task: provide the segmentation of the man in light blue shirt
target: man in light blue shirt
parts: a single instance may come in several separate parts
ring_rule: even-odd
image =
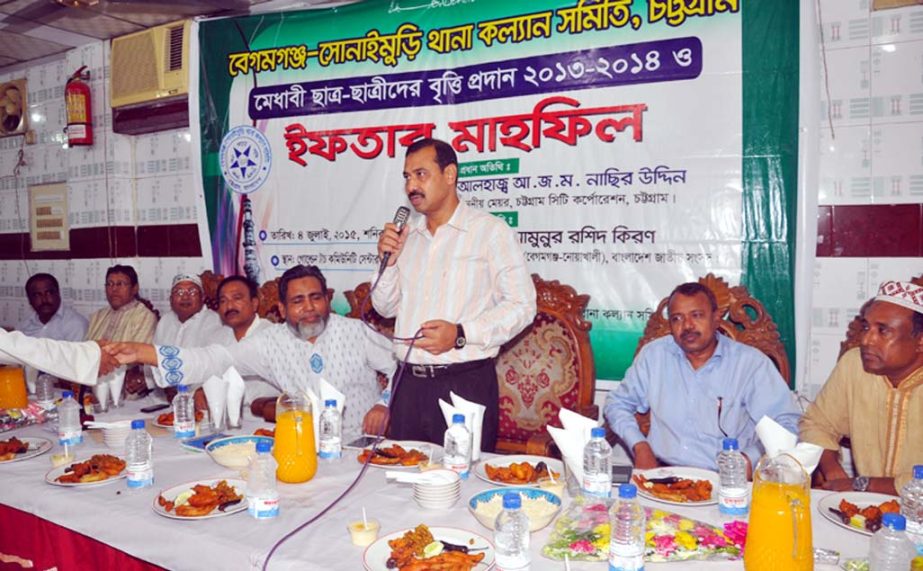
[[[696,467],[717,470],[716,458],[725,437],[736,438],[749,463],[748,474],[764,452],[755,433],[756,424],[765,414],[796,435],[800,413],[788,387],[771,361],[757,349],[734,341],[718,332],[720,317],[714,295],[707,287],[697,283],[679,285],[671,294],[667,309],[672,335],[652,341],[642,349],[619,386],[607,396],[604,414],[611,428],[626,444],[634,456],[634,466],[639,469],[650,469],[664,464]],[[651,411],[651,426],[647,438],[642,433],[633,414]]]
[[[21,332],[32,337],[45,338],[66,341],[84,341],[88,326],[88,319],[70,307],[62,304],[60,294],[58,281],[53,275],[45,273],[39,273],[30,277],[27,281],[25,287],[29,302],[35,312],[26,318],[18,327]]]

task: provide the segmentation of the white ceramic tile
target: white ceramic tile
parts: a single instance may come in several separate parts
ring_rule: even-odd
[[[820,15],[822,19],[821,24],[828,49],[868,45],[870,20],[868,0],[821,0],[820,4],[821,10]]]
[[[923,39],[905,42],[872,47],[872,67],[871,104],[873,124],[901,122],[913,119],[918,120],[923,119]]]
[[[843,330],[861,306],[870,296],[868,262],[866,258],[816,258],[814,266],[813,279],[811,329],[812,333],[835,333]]]
[[[830,93],[830,100],[828,104],[824,82],[820,81],[821,99],[821,120],[823,125],[827,125],[827,112],[829,104],[834,125],[852,125],[867,124],[870,117],[870,84],[869,53],[868,48],[858,47],[828,51],[827,56],[827,70]]]
[[[803,386],[798,388],[799,392],[812,401],[826,381],[836,362],[839,354],[840,344],[845,339],[846,327],[839,333],[812,333],[810,344],[810,353],[808,357],[808,368],[806,381]]]
[[[104,179],[106,175],[105,168],[105,150],[102,144],[95,144],[92,146],[86,146],[70,147],[67,152],[68,162],[68,180],[91,180]]]
[[[909,123],[876,125],[872,127],[872,175],[873,179],[872,190],[873,202],[882,204],[905,203],[923,203],[923,121]]]
[[[68,204],[70,212],[69,219],[71,228],[84,228],[102,226],[106,226],[108,218],[108,200],[105,180],[98,179],[90,180],[84,180],[68,179]]]
[[[874,45],[905,41],[915,39],[923,39],[923,6],[875,11],[871,17],[871,43]]]
[[[870,297],[874,295],[881,282],[889,280],[897,280],[906,281],[919,276],[923,275],[923,259],[919,258],[869,258],[869,273]]]
[[[198,212],[203,198],[195,192],[194,183],[191,175],[182,174],[142,178],[138,178],[137,213],[139,224],[159,224],[198,223]]]
[[[860,204],[868,202],[871,196],[871,155],[870,128],[866,126],[843,126],[836,129],[834,139],[828,129],[820,129],[819,158],[819,180],[818,201],[820,205],[843,204]]]

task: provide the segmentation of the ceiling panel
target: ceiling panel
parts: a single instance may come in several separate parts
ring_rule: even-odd
[[[21,34],[8,32],[4,30],[0,30],[0,54],[7,58],[15,60],[17,62],[40,58],[67,50],[71,48],[71,46],[61,44]]]

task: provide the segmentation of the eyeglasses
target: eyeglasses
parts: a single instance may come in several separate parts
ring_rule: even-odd
[[[721,423],[721,419],[723,404],[723,397],[718,396],[717,401],[717,416],[718,428],[725,438],[729,437],[725,430],[722,427]]]
[[[196,288],[190,288],[188,289],[177,289],[173,290],[171,295],[174,295],[180,298],[191,297],[197,297],[200,295],[200,291]]]
[[[111,289],[117,289],[126,288],[131,286],[131,282],[122,282],[124,281],[112,282],[108,281],[105,283],[105,287]]]

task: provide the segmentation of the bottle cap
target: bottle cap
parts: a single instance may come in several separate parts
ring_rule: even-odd
[[[188,392],[188,386],[186,385],[181,384],[176,387],[178,393],[184,393]]]
[[[144,429],[145,427],[145,421],[141,419],[135,419],[137,420],[132,420],[131,425],[131,429]]]
[[[736,438],[724,438],[722,444],[723,450],[726,451],[735,450],[739,450],[739,446],[738,442]]]
[[[325,400],[324,405],[326,407],[336,407],[337,403],[338,402],[334,399],[329,399]]]
[[[503,509],[521,509],[521,497],[519,493],[515,492],[506,492],[503,496]]]
[[[66,391],[63,391],[62,396],[63,399],[73,398],[73,392],[68,390],[64,390]]]
[[[465,416],[462,414],[453,414],[452,421],[453,424],[457,424],[460,423],[464,424],[465,420]]]
[[[906,525],[906,520],[903,515],[895,513],[885,513],[882,517],[882,527],[888,527],[896,531],[905,531]]]
[[[624,483],[619,485],[618,493],[620,498],[625,499],[634,499],[637,495],[637,487],[633,484],[628,483]]]
[[[591,437],[594,438],[604,438],[605,436],[605,428],[601,427],[593,427],[591,430]]]
[[[266,453],[270,452],[272,446],[272,442],[268,440],[262,439],[257,441],[256,448],[256,453]]]
[[[923,479],[923,465],[915,465],[913,468],[913,478],[916,479]]]

